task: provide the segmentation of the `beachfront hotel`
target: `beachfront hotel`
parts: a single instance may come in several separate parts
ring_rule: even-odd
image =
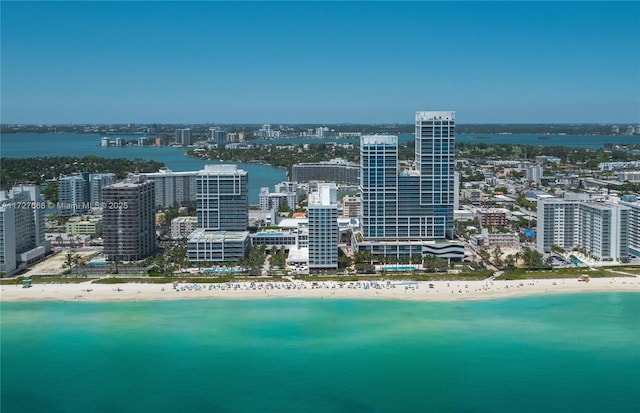
[[[401,169],[398,159],[398,141],[396,136],[386,135],[367,135],[361,137],[360,153],[361,165],[360,187],[361,191],[361,231],[354,233],[353,242],[357,250],[365,250],[373,254],[399,258],[414,255],[434,254],[444,258],[464,258],[464,244],[457,242],[446,242],[453,237],[453,212],[456,199],[455,156],[455,113],[439,111],[416,112],[415,145],[415,160],[412,168]]]
[[[308,211],[308,237],[309,259],[308,263],[309,269],[336,269],[338,266],[338,238],[339,232],[337,218],[337,189],[335,183],[323,183],[318,185],[318,191],[314,192],[309,195]]]
[[[41,195],[38,187],[33,185],[19,185],[7,191],[0,191],[0,272],[2,276],[9,275],[31,264],[42,260],[50,251],[50,243],[45,240],[45,234],[44,199]]]
[[[629,252],[634,255],[640,257],[640,203],[636,196],[629,195],[623,196],[619,204],[629,208],[629,240],[628,238],[629,246]]]
[[[154,182],[139,176],[131,177],[103,188],[103,228],[104,254],[110,261],[133,261],[142,259],[152,254],[156,247],[154,197]]]
[[[245,231],[248,226],[248,174],[245,170],[237,169],[236,165],[205,165],[204,169],[198,172],[196,176],[196,205],[198,221],[198,228],[213,230],[238,231]]]
[[[248,173],[234,165],[205,165],[204,169],[198,172],[196,176],[196,198],[197,228],[187,239],[187,252],[189,261],[193,263],[200,262],[234,262],[245,256],[249,248],[248,215]]]
[[[582,248],[597,261],[610,261],[627,262],[629,255],[629,228],[631,207],[620,204],[578,201],[555,198],[546,198],[538,201],[537,211],[538,215],[537,226],[537,250],[541,253],[551,253],[553,245],[566,249]]]

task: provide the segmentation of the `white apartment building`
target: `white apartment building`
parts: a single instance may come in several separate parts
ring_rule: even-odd
[[[534,165],[530,165],[526,166],[525,171],[525,177],[527,181],[531,181],[536,183],[539,184],[543,175],[543,169],[541,165],[536,164]]]
[[[177,239],[186,237],[197,229],[197,217],[193,216],[183,216],[181,217],[177,217],[172,220],[170,225],[171,237]]]
[[[39,188],[32,185],[19,185],[8,191],[0,191],[0,275],[9,275],[18,270],[43,259],[50,251],[50,244],[45,238],[44,198],[40,195]]]
[[[104,187],[116,182],[116,175],[113,173],[100,173],[96,174],[89,174],[89,187],[90,201],[92,206],[97,206],[103,201],[102,196],[102,190]]]
[[[549,253],[553,244],[568,250],[577,247],[583,248],[597,260],[602,261],[608,260],[623,261],[628,260],[629,250],[629,219],[631,207],[607,203],[601,203],[565,200],[556,198],[538,200],[537,243],[537,250],[542,253]]]
[[[264,211],[274,209],[277,211],[280,207],[284,205],[288,206],[291,210],[295,210],[297,205],[297,184],[294,182],[284,181],[274,186],[276,192],[269,192],[269,187],[262,187],[259,194],[259,203],[260,209]]]
[[[183,202],[196,200],[196,179],[197,171],[193,171],[175,172],[167,168],[161,168],[158,172],[148,173],[140,173],[148,180],[152,180],[155,185],[155,206],[160,206],[164,208],[168,208],[175,205]]]
[[[76,175],[66,176],[59,179],[58,184],[58,204],[59,214],[63,216],[69,216],[87,211],[91,205],[89,195],[89,175],[85,173]]]
[[[628,238],[629,252],[634,255],[640,257],[640,201],[621,201],[619,204],[629,208],[629,236]]]

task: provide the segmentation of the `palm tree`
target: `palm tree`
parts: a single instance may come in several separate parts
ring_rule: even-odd
[[[493,255],[494,264],[499,267],[503,266],[502,265],[502,252],[499,246],[497,246],[494,250],[492,255]]]
[[[69,273],[71,273],[73,264],[74,264],[74,253],[70,251],[65,255],[65,259],[63,264],[63,268],[65,267],[69,267],[68,268]]]
[[[75,268],[77,269],[79,265],[82,261],[82,259],[80,255],[76,253],[74,253],[72,257],[72,262]]]
[[[517,254],[515,255],[510,255],[512,254],[505,256],[504,260],[503,262],[505,267],[509,269],[515,269],[517,266]]]

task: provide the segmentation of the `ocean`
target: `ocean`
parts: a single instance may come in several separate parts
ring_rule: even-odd
[[[584,293],[513,298],[482,301],[430,302],[306,299],[207,300],[82,303],[78,302],[1,302],[1,409],[2,413],[55,412],[417,412],[637,412],[640,406],[640,293]]]
[[[175,171],[201,170],[205,164],[217,162],[194,159],[185,156],[186,148],[148,146],[144,147],[131,146],[123,147],[99,147],[101,135],[95,134],[49,133],[18,133],[0,135],[0,156],[17,158],[55,156],[78,156],[94,155],[106,158],[124,158],[133,159],[138,158],[162,162],[169,168]],[[576,147],[601,148],[607,143],[640,143],[640,136],[606,136],[549,135],[543,140],[538,139],[539,135],[519,135],[513,134],[491,135],[480,135],[487,139],[476,139],[479,135],[470,135],[458,134],[455,139],[460,142],[495,144],[501,143],[549,146],[560,145]],[[239,163],[238,167],[247,171],[249,175],[249,202],[257,205],[260,188],[266,186],[273,190],[274,185],[287,179],[286,170],[265,165]],[[257,141],[250,141],[254,144],[295,144],[333,142],[358,144],[358,139],[334,139],[300,138]],[[400,135],[398,140],[402,143],[413,139],[413,135]],[[117,135],[131,140],[140,136]]]

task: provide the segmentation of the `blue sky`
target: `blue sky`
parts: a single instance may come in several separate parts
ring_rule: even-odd
[[[346,123],[412,123],[415,110],[456,110],[458,123],[611,123],[640,122],[640,2],[212,2],[1,2],[1,114],[3,123]]]

